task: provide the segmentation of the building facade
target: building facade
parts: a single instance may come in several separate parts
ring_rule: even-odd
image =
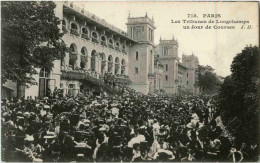
[[[55,11],[57,16],[62,22],[59,27],[61,32],[64,34],[62,39],[69,48],[69,52],[66,52],[64,59],[54,61],[54,66],[51,71],[43,69],[37,69],[38,74],[33,76],[39,84],[35,85],[27,85],[24,89],[22,96],[42,97],[46,96],[49,92],[53,92],[55,88],[59,88],[63,89],[65,93],[76,95],[80,92],[83,93],[96,91],[101,89],[98,84],[100,76],[109,73],[121,78],[128,77],[131,81],[130,87],[137,91],[145,94],[159,90],[164,90],[168,93],[177,93],[179,84],[193,90],[195,79],[195,71],[198,61],[193,57],[184,56],[182,59],[182,64],[180,64],[178,54],[178,42],[174,38],[171,40],[160,40],[159,46],[154,44],[154,32],[156,28],[154,20],[148,17],[147,14],[143,17],[133,17],[129,16],[126,23],[127,29],[127,33],[120,29],[89,12],[77,6],[72,2],[56,2],[57,5]],[[84,70],[91,74],[90,76],[76,70]],[[190,75],[185,77],[187,73]]]

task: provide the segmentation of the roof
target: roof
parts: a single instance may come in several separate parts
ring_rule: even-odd
[[[189,68],[183,65],[183,64],[179,62],[178,65],[178,66],[182,67],[186,69],[187,69]]]
[[[74,14],[82,18],[86,19],[86,20],[89,24],[93,24],[99,27],[101,27],[114,34],[119,35],[119,36],[131,41],[136,42],[136,41],[132,39],[128,36],[127,32],[124,31],[116,27],[111,24],[107,23],[104,19],[102,19],[95,15],[87,11],[83,8],[81,8],[77,6],[71,2],[66,1],[63,3],[64,11],[65,12],[66,12]]]

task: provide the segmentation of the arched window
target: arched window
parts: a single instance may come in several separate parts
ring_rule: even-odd
[[[119,42],[116,42],[115,47],[115,49],[119,51],[120,49],[119,48],[119,44],[120,46]]]
[[[113,64],[113,59],[112,55],[109,55],[108,60],[108,72],[112,72]]]
[[[96,52],[94,49],[91,53],[91,71],[95,71],[96,69]]]
[[[81,68],[85,68],[86,66],[86,62],[88,61],[87,54],[87,49],[84,47],[82,47],[81,52],[81,59],[80,66]]]
[[[105,36],[101,36],[101,40],[104,42],[106,42],[106,40]]]
[[[82,33],[87,35],[88,33],[88,32],[87,28],[82,28]]]
[[[74,45],[72,43],[70,46],[71,53],[72,52],[76,53],[76,49]]]
[[[92,37],[96,38],[97,40],[97,33],[96,32],[92,32]]]
[[[101,36],[101,45],[106,46],[106,37],[105,36]]]
[[[125,61],[126,60],[122,59],[121,64],[121,74],[124,75],[125,75]]]
[[[120,66],[120,62],[118,57],[116,57],[115,60],[115,75],[118,74]]]
[[[138,52],[136,52],[136,60],[138,60]]]
[[[71,30],[70,30],[72,35],[74,35],[79,36],[78,29],[77,25],[75,23],[71,23]]]
[[[113,45],[113,40],[111,39],[109,39],[109,44],[112,45]]]
[[[124,51],[126,47],[125,46],[124,44],[122,47],[122,48]]]
[[[119,44],[120,46],[119,42],[116,42],[116,47],[120,48],[119,47]]]
[[[76,45],[75,44],[71,44],[70,46],[70,50],[71,52],[69,54],[69,59],[70,57],[69,62],[69,67],[74,70],[77,58],[77,52]]]
[[[78,30],[78,28],[76,24],[75,23],[71,23],[71,29]]]

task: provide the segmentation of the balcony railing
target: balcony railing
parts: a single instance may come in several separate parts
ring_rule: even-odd
[[[113,45],[111,44],[109,44],[108,47],[112,49],[114,49]]]
[[[97,43],[98,43],[100,42],[96,39],[98,38],[92,37],[92,42]]]
[[[79,34],[77,30],[75,29],[71,29],[70,32],[72,35],[79,36]]]
[[[131,84],[131,80],[129,78],[123,77],[115,77],[118,81],[120,83],[124,85],[128,85]]]
[[[107,46],[106,42],[102,41],[101,40],[101,45],[107,47]]]
[[[125,86],[130,84],[131,82],[131,80],[129,78],[125,77],[115,77],[114,75],[110,74],[105,74],[102,78],[100,75],[98,79],[97,75],[92,75],[87,72],[75,71],[61,70],[62,73],[61,76],[62,79],[77,80],[84,82],[89,82],[102,88],[113,93],[122,93],[121,88],[118,88],[118,86]]]
[[[82,32],[81,37],[86,40],[90,40],[90,39],[87,34],[83,33]]]

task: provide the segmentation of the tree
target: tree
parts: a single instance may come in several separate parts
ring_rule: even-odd
[[[255,47],[245,47],[243,51],[235,56],[231,65],[231,75],[225,78],[224,82],[221,87],[218,96],[220,109],[222,118],[224,123],[232,134],[237,138],[238,145],[242,142],[246,142],[257,143],[258,141],[258,94],[258,90],[259,82],[258,84],[259,76],[259,54],[258,47],[254,46]]]
[[[195,82],[195,86],[199,88],[200,92],[204,94],[212,94],[216,93],[218,88],[220,84],[220,82],[217,76],[214,72],[214,69],[210,66],[207,65],[207,66],[198,65],[198,69],[197,67],[196,72],[197,77]]]
[[[2,35],[1,39],[2,51],[1,55],[2,63],[1,75],[2,83],[6,82],[9,79],[17,83],[18,87],[27,83],[36,84],[35,79],[31,76],[37,73],[36,68],[44,68],[51,70],[53,66],[53,61],[62,58],[65,54],[66,46],[61,39],[62,35],[58,26],[60,24],[60,20],[55,15],[54,11],[56,4],[50,1],[28,1],[24,2],[20,1],[17,2],[13,1],[2,2],[2,20],[1,24],[2,28]]]

